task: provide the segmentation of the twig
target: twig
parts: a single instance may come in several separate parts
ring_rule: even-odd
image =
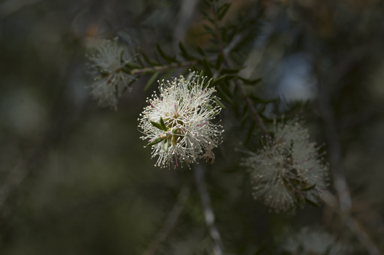
[[[343,212],[338,206],[337,199],[334,195],[329,192],[324,192],[322,196],[322,199],[326,205],[333,209],[334,212],[338,213],[343,222],[356,237],[359,241],[366,249],[370,255],[379,255],[381,254],[379,250],[374,243],[370,240],[369,236],[360,225],[358,222],[351,214]]]
[[[206,225],[207,225],[210,235],[214,242],[214,248],[213,250],[215,255],[223,255],[223,244],[221,239],[220,234],[215,224],[215,216],[211,206],[210,198],[205,184],[204,171],[201,165],[198,164],[193,167],[194,171],[196,183],[199,191],[203,207]]]
[[[0,18],[4,18],[15,13],[25,7],[31,5],[38,3],[38,2],[42,0],[15,0],[7,0],[9,1],[5,1],[0,4]]]
[[[158,248],[166,239],[171,231],[175,225],[179,217],[190,194],[190,187],[186,185],[181,189],[181,190],[176,201],[176,202],[169,213],[160,231],[159,231],[154,239],[148,247],[144,253],[144,255],[152,255]]]
[[[224,58],[224,63],[226,67],[231,68],[231,64],[228,56],[232,48],[236,46],[236,45],[241,39],[240,35],[234,38],[227,48],[224,48],[222,39],[221,34],[217,12],[217,6],[215,0],[212,4],[212,9],[214,24],[216,32],[218,42],[218,46],[220,51]],[[263,121],[257,111],[249,97],[247,95],[244,88],[240,82],[236,79],[235,84],[236,88],[237,87],[245,101],[251,113],[253,119],[260,128],[263,134],[267,137],[269,137],[269,133],[265,126]]]
[[[183,68],[191,66],[198,63],[198,60],[191,60],[193,61],[178,62],[174,62],[167,65],[156,66],[150,67],[146,67],[129,70],[129,69],[122,68],[122,71],[130,75],[146,74],[151,73],[160,72],[164,72],[171,69]],[[216,61],[216,57],[210,57],[206,59],[208,62],[212,62]]]
[[[334,186],[336,190],[338,198],[339,214],[344,223],[355,235],[362,245],[364,245],[370,255],[379,255],[380,252],[374,243],[370,239],[368,235],[360,226],[351,214],[352,201],[348,186],[342,161],[342,153],[339,134],[338,133],[336,125],[336,118],[331,105],[331,99],[324,83],[319,81],[318,86],[319,91],[318,104],[319,111],[324,124],[323,126],[329,153],[329,161],[333,179]],[[333,85],[341,79],[355,62],[348,58],[346,58],[333,72],[328,79],[328,85]]]
[[[321,116],[324,123],[324,130],[326,141],[328,146],[330,167],[332,171],[333,177],[334,186],[337,192],[339,200],[339,206],[342,211],[349,212],[352,204],[349,189],[346,180],[343,165],[342,166],[341,148],[339,136],[336,127],[335,117],[330,104],[330,99],[328,95],[325,90],[324,86],[319,86],[319,93],[318,104]]]

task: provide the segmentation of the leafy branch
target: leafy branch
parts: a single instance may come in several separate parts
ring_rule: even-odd
[[[223,57],[224,66],[229,69],[233,69],[229,56],[230,51],[225,49],[223,43],[222,33],[221,32],[220,21],[224,16],[230,6],[229,4],[225,4],[219,7],[217,5],[216,1],[212,1],[211,3],[205,2],[211,6],[212,14],[212,18],[210,18],[210,21],[213,22],[214,28],[216,30],[214,34],[218,42],[219,51]],[[245,102],[251,114],[252,118],[257,124],[261,130],[264,135],[269,136],[269,133],[263,121],[258,112],[254,106],[251,99],[246,92],[243,86],[239,81],[240,80],[235,78],[234,83],[236,87],[239,91]],[[247,79],[239,78],[245,82],[249,82]],[[236,43],[240,41],[240,37],[237,37]],[[232,46],[233,48],[236,44]]]

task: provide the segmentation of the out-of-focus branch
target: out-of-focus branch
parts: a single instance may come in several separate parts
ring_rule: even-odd
[[[186,185],[184,186],[183,186],[174,205],[168,215],[161,229],[157,234],[144,253],[146,255],[152,255],[166,239],[172,230],[176,223],[179,217],[190,194],[190,187]]]
[[[42,0],[9,0],[0,4],[0,18],[3,18],[13,14],[14,13],[27,6],[32,5],[41,1]]]
[[[198,164],[193,167],[194,171],[196,183],[199,191],[203,207],[204,215],[206,224],[209,231],[210,235],[214,242],[214,248],[213,250],[215,255],[223,255],[223,244],[221,239],[220,234],[215,224],[215,216],[211,206],[210,198],[205,184],[204,171],[201,165]]]
[[[192,67],[193,65],[198,63],[198,61],[196,60],[191,60],[193,61],[188,61],[177,63],[173,63],[166,65],[150,67],[147,67],[138,69],[126,70],[128,71],[122,70],[128,74],[133,75],[137,75],[149,73],[162,72],[169,71],[167,70],[173,69],[189,67]],[[211,62],[216,60],[212,58],[208,58],[207,61]]]
[[[325,199],[326,204],[333,208],[337,212],[344,223],[357,238],[366,249],[370,255],[379,255],[380,252],[374,243],[370,240],[369,236],[352,216],[350,211],[352,206],[352,201],[348,185],[346,179],[345,171],[343,165],[341,144],[339,134],[337,128],[336,117],[332,107],[332,104],[330,94],[327,88],[336,85],[358,61],[366,55],[361,53],[367,51],[356,51],[347,56],[335,67],[331,73],[327,75],[327,81],[322,80],[318,82],[318,95],[317,104],[323,124],[323,128],[328,150],[329,160],[331,173],[333,177],[333,183],[337,193],[338,203],[331,203]],[[337,199],[334,198],[330,200],[334,201]],[[328,197],[333,196],[328,194]],[[338,208],[335,207],[338,204]]]
[[[324,132],[328,148],[329,161],[335,189],[336,189],[339,200],[339,206],[342,211],[349,212],[352,204],[349,189],[346,180],[343,166],[342,161],[340,139],[336,127],[336,122],[334,114],[332,108],[329,96],[324,86],[319,86],[319,90],[318,105],[323,123]]]
[[[381,254],[379,250],[376,246],[371,240],[369,236],[360,225],[358,221],[349,213],[346,213],[341,210],[338,206],[337,198],[332,194],[329,192],[324,192],[322,195],[322,199],[327,206],[328,206],[335,212],[339,215],[343,222],[348,228],[356,237],[359,241],[366,249],[370,255],[379,255]]]

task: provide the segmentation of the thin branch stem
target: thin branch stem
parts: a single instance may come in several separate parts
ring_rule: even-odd
[[[226,48],[224,48],[219,22],[217,14],[217,6],[215,0],[212,4],[212,9],[215,31],[216,29],[216,35],[218,42],[218,46],[221,53],[224,57],[224,63],[226,67],[230,68],[232,67],[228,56],[231,50],[236,44],[240,40],[240,36],[234,38],[230,45]],[[251,99],[248,96],[242,84],[236,79],[235,85],[240,92],[246,103],[251,113],[253,119],[260,128],[263,134],[267,137],[269,137],[269,133],[265,126],[265,125],[258,112],[252,103]]]
[[[181,68],[190,67],[198,63],[198,60],[192,60],[190,61],[178,62],[174,62],[167,65],[155,66],[151,67],[135,68],[130,70],[128,69],[123,68],[122,71],[130,75],[139,75],[158,72],[164,72],[173,69]],[[208,62],[212,62],[216,61],[216,57],[210,57],[206,59]]]
[[[168,215],[161,229],[157,234],[154,239],[148,247],[144,253],[146,255],[152,255],[166,239],[169,235],[176,223],[179,217],[190,194],[190,187],[186,185],[184,186],[183,186],[174,205]]]
[[[252,103],[252,102],[250,99],[247,95],[242,84],[238,81],[236,81],[235,84],[245,101],[251,113],[253,119],[260,128],[263,134],[268,137],[270,136],[268,130],[267,130],[263,121]]]
[[[379,250],[376,245],[372,242],[369,236],[360,225],[358,222],[351,214],[343,212],[340,208],[338,204],[337,199],[333,194],[328,191],[324,192],[321,198],[322,198],[323,202],[339,215],[343,222],[348,228],[356,237],[362,245],[366,248],[367,252],[371,255],[379,255],[381,254]]]
[[[223,255],[223,244],[221,239],[220,234],[215,224],[215,217],[214,213],[212,209],[210,198],[205,184],[204,171],[201,165],[198,164],[194,166],[194,171],[196,183],[199,191],[203,207],[205,220],[208,229],[211,237],[214,242],[214,248],[213,250],[215,255]]]
[[[349,212],[352,205],[351,197],[348,186],[346,180],[343,166],[342,161],[340,139],[336,127],[336,122],[328,94],[325,90],[324,86],[319,86],[319,93],[318,104],[321,116],[324,123],[324,131],[329,152],[329,159],[331,170],[332,170],[334,186],[337,192],[339,200],[339,206],[342,211]]]
[[[333,182],[338,198],[338,203],[328,204],[338,212],[343,222],[357,238],[370,255],[379,255],[380,252],[374,243],[371,241],[369,236],[352,216],[350,211],[352,206],[352,200],[349,189],[343,164],[342,155],[342,151],[339,134],[336,123],[336,117],[332,107],[331,98],[327,87],[334,85],[339,81],[340,77],[344,76],[352,66],[354,58],[345,58],[338,67],[334,69],[332,73],[327,75],[327,81],[319,80],[318,85],[318,90],[319,90],[317,102],[319,111],[323,122],[324,133],[328,147],[330,167],[333,177]],[[319,77],[322,72],[318,71]],[[336,201],[335,197],[332,201]],[[335,208],[337,204],[338,209]]]

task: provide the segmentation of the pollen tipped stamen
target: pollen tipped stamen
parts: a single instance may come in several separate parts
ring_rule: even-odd
[[[160,92],[159,96],[154,95],[148,100],[149,106],[146,107],[142,116],[139,126],[145,135],[142,139],[151,139],[165,133],[169,136],[166,141],[152,146],[152,157],[159,156],[156,165],[162,167],[177,167],[183,163],[189,165],[204,157],[205,153],[218,145],[221,141],[222,126],[210,123],[220,111],[216,104],[212,99],[212,93],[216,90],[212,89],[204,89],[204,83],[199,81],[197,76],[193,73],[187,80],[182,76],[172,81],[168,81],[161,83],[159,88]],[[162,119],[165,125],[160,124]]]

